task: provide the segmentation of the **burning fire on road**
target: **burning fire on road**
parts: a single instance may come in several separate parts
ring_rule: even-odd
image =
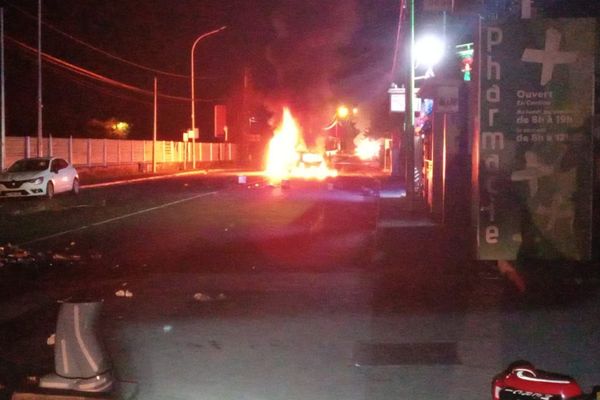
[[[329,177],[337,176],[337,171],[329,168],[322,153],[308,151],[299,126],[288,108],[284,108],[282,122],[275,130],[274,135],[269,144],[267,155],[265,174],[269,179],[271,183],[279,183],[283,180],[293,178],[323,180]]]

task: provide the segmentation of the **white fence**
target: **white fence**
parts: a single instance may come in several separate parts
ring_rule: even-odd
[[[50,155],[63,158],[78,166],[103,166],[138,163],[152,163],[153,142],[144,140],[125,140],[103,139],[73,138],[50,138],[42,138],[42,156]],[[195,142],[195,158],[197,162],[234,161],[237,157],[237,145],[230,143],[205,143]],[[38,141],[37,137],[6,137],[5,156],[4,167],[8,167],[15,161],[22,158],[37,156],[37,149]],[[187,149],[187,162],[192,161],[192,143],[169,141],[156,141],[156,147],[155,154],[157,163],[182,163]]]

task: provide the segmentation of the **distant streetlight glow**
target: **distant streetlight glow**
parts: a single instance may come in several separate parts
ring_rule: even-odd
[[[347,118],[350,112],[350,111],[348,108],[348,107],[342,105],[337,108],[337,115],[340,119],[344,119]]]

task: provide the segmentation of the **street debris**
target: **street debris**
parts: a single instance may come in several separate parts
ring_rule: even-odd
[[[130,291],[126,289],[125,290],[121,289],[115,292],[115,295],[118,297],[124,297],[129,298],[133,297],[133,293]]]
[[[47,339],[46,344],[47,342],[47,345],[51,346],[55,345],[55,340],[56,338],[55,333],[52,333]]]
[[[217,296],[213,297],[207,294],[200,292],[193,294],[194,301],[202,302],[223,301],[227,299],[227,296],[223,293],[219,293]]]
[[[76,254],[68,255],[63,254],[59,253],[54,253],[52,256],[52,260],[57,261],[79,261],[81,260],[81,256]]]
[[[12,265],[27,265],[32,263],[36,260],[33,254],[24,249],[23,249],[10,243],[4,246],[0,246],[0,267]]]
[[[200,292],[196,293],[195,293],[193,297],[196,301],[203,302],[209,302],[213,300],[211,296],[208,295]]]
[[[87,254],[79,250],[75,241],[68,241],[66,247],[64,244],[56,249],[40,250],[33,250],[9,243],[4,244],[0,244],[0,270],[3,273],[12,273],[33,272],[36,277],[39,273],[45,270],[60,268],[65,266],[72,267],[84,264],[88,261],[94,260],[98,260],[103,256],[97,251],[91,251]]]
[[[167,333],[171,332],[173,328],[172,327],[171,325],[164,325],[163,328],[163,332]]]

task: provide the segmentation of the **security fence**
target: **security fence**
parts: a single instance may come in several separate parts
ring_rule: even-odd
[[[78,166],[106,166],[139,163],[152,163],[154,152],[156,163],[176,163],[191,162],[194,156],[197,162],[234,161],[237,157],[237,145],[230,143],[195,143],[195,153],[191,142],[161,141],[156,141],[153,147],[153,141],[79,138],[60,138],[44,137],[42,141],[42,156],[55,156],[63,158]],[[15,161],[22,158],[37,156],[38,137],[6,137],[4,168],[8,167]]]

